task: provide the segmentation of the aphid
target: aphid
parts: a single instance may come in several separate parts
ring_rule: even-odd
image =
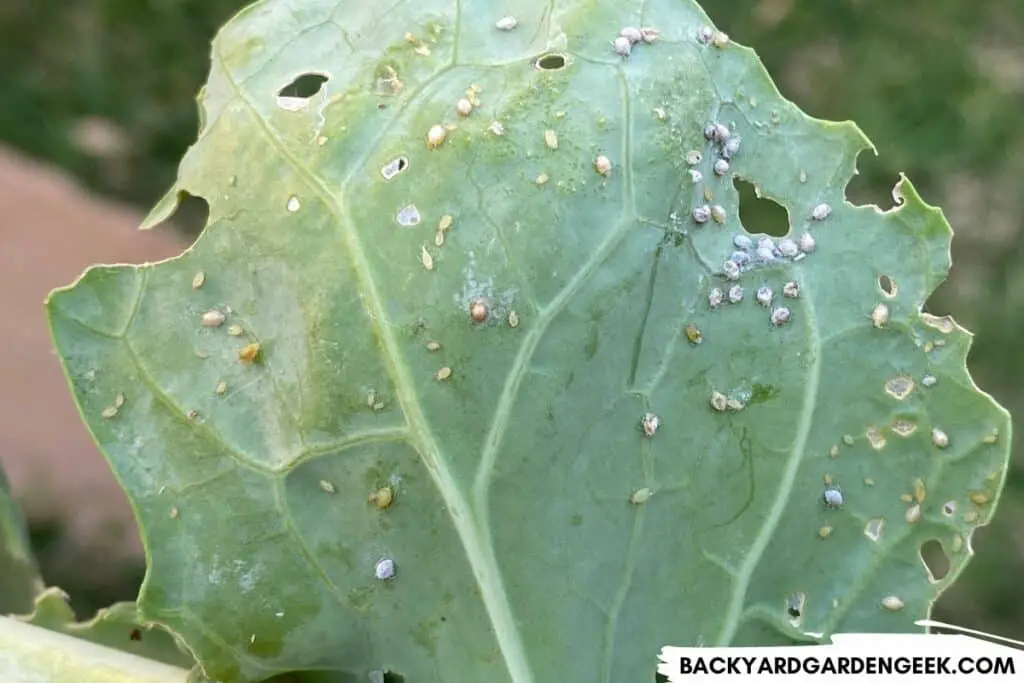
[[[715,124],[711,123],[706,125],[704,129],[704,137],[709,140],[715,140],[716,136],[716,128]]]
[[[422,219],[417,207],[413,204],[409,204],[399,210],[396,216],[396,222],[397,222],[404,227],[410,227],[418,225]]]
[[[419,55],[425,57],[431,54],[429,47],[426,43],[421,43],[414,48],[414,52]]]
[[[251,363],[256,361],[259,355],[260,349],[260,344],[255,342],[245,345],[238,353],[238,357],[242,362]]]
[[[435,378],[440,381],[446,380],[451,377],[452,372],[451,368],[446,366],[439,369],[435,374]]]
[[[193,289],[199,289],[204,284],[205,280],[205,275],[203,271],[198,271],[195,275],[192,281],[192,285]]]
[[[904,605],[903,601],[898,597],[893,594],[882,599],[881,604],[884,608],[890,611],[899,611],[903,609]]]
[[[718,142],[726,142],[730,137],[731,133],[728,127],[720,123],[716,123],[714,126],[714,140]]]
[[[464,116],[468,116],[472,113],[473,109],[473,105],[469,99],[463,98],[459,99],[456,105],[456,110],[459,115]]]
[[[818,533],[819,537],[823,540],[829,538],[833,530],[834,529],[830,526],[825,525],[820,528]]]
[[[435,340],[430,340],[425,345],[427,350],[433,352],[441,349],[441,344]]]
[[[798,245],[792,240],[788,238],[784,238],[778,243],[778,248],[782,255],[788,257],[794,257],[800,252]]]
[[[631,44],[628,38],[619,35],[613,42],[613,50],[619,55],[623,57],[628,57],[631,53]]]
[[[702,343],[702,334],[698,327],[695,324],[691,323],[686,325],[684,329],[685,334],[688,340],[691,344],[698,345]]]
[[[926,498],[926,486],[921,478],[915,478],[912,483],[914,501],[920,504],[924,502]]]
[[[337,491],[334,486],[331,482],[327,480],[321,479],[319,482],[320,488],[327,493],[333,494]]]
[[[747,251],[751,249],[753,244],[751,239],[747,236],[742,234],[739,234],[733,237],[733,243],[736,248],[742,250]]]
[[[704,205],[693,208],[692,215],[694,221],[699,224],[707,223],[711,216],[711,210],[709,205]]]
[[[830,485],[823,491],[823,499],[827,508],[836,508],[841,507],[844,503],[844,496],[841,489],[838,485]]]
[[[187,418],[191,420],[195,420],[199,418],[199,412],[195,409],[190,409],[186,415]]]
[[[829,457],[834,459],[838,457],[839,453],[839,449],[838,445],[833,444],[829,450]]]
[[[982,442],[986,444],[994,444],[998,442],[999,436],[999,430],[995,427],[990,434],[988,434],[982,438]]]
[[[654,28],[648,27],[642,27],[640,30],[641,37],[644,43],[649,44],[656,42],[660,36],[660,31]]]
[[[655,116],[659,121],[663,121],[667,120],[668,116],[667,112],[663,107],[657,107],[653,109]]]
[[[489,314],[489,310],[486,299],[478,298],[473,300],[470,304],[469,310],[471,318],[474,323],[480,323],[485,321]]]
[[[933,375],[927,374],[922,377],[921,382],[924,387],[934,387],[937,383],[937,378]]]
[[[217,395],[225,395],[227,388],[227,383],[224,381],[219,381],[215,387],[214,392]]]
[[[442,216],[438,223],[437,230],[440,232],[447,232],[451,228],[453,221],[453,217],[447,214]]]
[[[741,267],[745,265],[750,262],[750,257],[748,253],[743,251],[736,251],[731,254],[729,261],[730,260],[734,262]]]
[[[714,309],[721,305],[723,298],[722,290],[718,288],[712,288],[709,293],[708,298],[708,302],[709,308]]]
[[[765,307],[770,306],[773,300],[774,294],[770,287],[766,286],[760,286],[757,291],[755,297],[758,303]]]
[[[815,241],[812,235],[807,232],[803,232],[799,238],[798,245],[801,251],[805,253],[813,252],[815,248]]]
[[[172,519],[177,519],[179,515],[179,511],[177,507],[172,507],[169,512],[169,517]]]
[[[711,405],[714,410],[721,412],[727,410],[728,404],[728,398],[723,394],[717,391],[713,391],[710,400]]]
[[[713,168],[715,174],[719,176],[724,176],[729,170],[729,162],[723,159],[719,159],[714,163]]]
[[[230,336],[240,336],[243,334],[244,330],[240,325],[234,324],[229,327],[227,331]]]
[[[516,28],[518,21],[512,16],[504,16],[496,22],[495,27],[499,30],[506,31],[510,31]]]
[[[630,497],[630,503],[637,505],[647,502],[653,494],[653,491],[649,488],[645,487],[637,490],[632,493]]]
[[[298,198],[293,195],[288,200],[286,205],[286,209],[290,212],[297,212],[300,207],[300,202]]]
[[[550,149],[554,150],[558,148],[558,139],[556,131],[551,129],[547,129],[544,133],[544,137],[545,145]]]
[[[723,263],[723,272],[726,278],[730,280],[737,280],[740,276],[740,268],[738,264],[731,260],[728,260]]]
[[[790,321],[792,315],[790,309],[784,307],[780,307],[774,309],[771,313],[770,318],[771,324],[776,327],[781,326]]]
[[[873,478],[867,477],[863,479],[863,483],[867,486],[872,487],[875,485],[875,481]]]
[[[504,136],[504,127],[500,122],[496,121],[492,121],[488,128],[491,133],[497,136]]]
[[[391,487],[386,486],[373,491],[368,497],[368,502],[379,509],[385,509],[389,507],[393,500],[393,491]]]
[[[816,206],[812,209],[811,216],[812,219],[818,221],[824,221],[830,214],[832,209],[830,205],[826,203],[823,203]]]
[[[636,44],[642,40],[642,35],[640,30],[634,27],[625,27],[620,32],[619,36],[627,39],[632,44]]]
[[[646,413],[641,420],[641,426],[644,433],[647,437],[652,437],[657,431],[660,425],[660,419],[658,416],[651,413]]]
[[[738,285],[733,285],[728,291],[728,298],[731,304],[735,304],[739,303],[743,300],[744,292],[742,286]]]
[[[594,163],[594,167],[597,173],[605,177],[610,175],[612,167],[612,163],[607,156],[602,155],[597,157]]]
[[[873,327],[880,328],[888,323],[890,312],[888,306],[880,303],[875,306],[871,313],[870,317]]]
[[[783,288],[783,293],[784,297],[794,299],[799,297],[799,287],[798,283],[794,281],[790,281],[785,284]]]
[[[915,524],[921,519],[921,509],[920,505],[915,503],[915,504],[910,506],[906,511],[905,516],[905,520],[910,524]]]
[[[697,38],[698,42],[706,45],[710,43],[713,39],[714,33],[713,29],[709,26],[702,26],[697,33]]]
[[[742,139],[738,136],[728,140],[722,150],[722,154],[725,159],[730,159],[738,153]]]
[[[547,173],[541,172],[536,178],[534,183],[538,186],[543,186],[549,181],[549,177]]]
[[[736,412],[740,411],[744,409],[745,405],[742,401],[732,398],[727,398],[726,403],[726,409],[730,411]]]
[[[106,406],[101,412],[101,417],[105,419],[109,419],[115,417],[119,412],[117,407],[113,406]]]
[[[444,232],[440,231],[436,231],[435,238],[434,240],[435,246],[440,247],[444,246],[445,238]]]
[[[934,428],[931,434],[933,444],[939,448],[946,448],[949,444],[949,437],[942,429]]]
[[[718,205],[713,205],[711,208],[711,217],[716,223],[721,224],[726,221],[726,211],[722,206]]]
[[[396,570],[394,561],[389,558],[382,558],[375,564],[375,575],[378,580],[390,580],[395,576]]]
[[[510,328],[516,328],[519,324],[520,320],[519,315],[515,310],[510,310],[507,317],[507,322]]]
[[[210,327],[219,327],[226,319],[225,314],[219,310],[214,309],[201,314],[201,322],[203,326]]]
[[[123,393],[118,393],[114,401],[114,407],[119,409],[124,406],[125,401],[125,397]]]
[[[703,173],[695,169],[689,169],[688,172],[691,178],[692,183],[696,185],[703,180]]]
[[[697,150],[691,150],[686,153],[685,158],[686,163],[692,166],[701,163],[703,157],[701,152]]]
[[[908,493],[904,493],[900,495],[900,497],[901,501],[905,503],[911,503],[913,500],[913,496]]]
[[[431,127],[428,132],[427,137],[427,145],[428,149],[435,149],[442,145],[446,138],[447,132],[444,126],[438,124]]]
[[[712,40],[713,45],[717,48],[723,49],[728,45],[730,41],[730,37],[725,33],[721,31],[717,31]]]
[[[760,261],[765,263],[769,263],[775,260],[775,254],[773,249],[759,246],[756,251],[756,255]]]

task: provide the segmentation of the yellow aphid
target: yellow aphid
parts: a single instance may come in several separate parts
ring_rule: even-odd
[[[429,253],[424,244],[421,248],[421,262],[425,269],[429,271],[433,269],[434,264],[432,256]]]
[[[245,345],[238,353],[238,357],[242,362],[251,363],[255,362],[258,359],[260,351],[260,344],[255,342]]]
[[[371,493],[368,498],[369,502],[374,505],[379,509],[385,509],[389,507],[393,500],[393,490],[389,487],[383,487]]]

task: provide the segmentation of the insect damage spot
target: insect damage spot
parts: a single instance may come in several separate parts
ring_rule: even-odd
[[[941,581],[948,573],[951,563],[940,542],[936,539],[932,539],[922,544],[920,548],[920,557],[928,573],[930,582],[934,582]]]
[[[768,198],[760,196],[757,186],[739,177],[734,177],[733,182],[739,196],[739,212],[740,222],[745,226],[757,226],[759,232],[772,236],[780,237],[788,234],[790,230],[790,222],[788,212],[783,206]]]
[[[898,400],[904,400],[910,394],[914,387],[914,382],[912,378],[908,376],[898,376],[886,381],[885,386],[885,392],[889,395]]]
[[[278,91],[277,98],[277,103],[279,107],[288,111],[296,111],[305,107],[313,96],[320,92],[324,84],[329,80],[330,76],[324,73],[309,72],[298,76]]]
[[[535,63],[535,68],[542,70],[562,70],[567,64],[567,60],[565,55],[558,53],[551,53],[538,58]]]
[[[399,157],[390,161],[381,168],[381,174],[387,182],[389,181],[408,168],[409,163],[407,157]]]
[[[884,519],[880,518],[875,518],[870,520],[865,524],[864,531],[864,535],[873,542],[877,542],[881,537],[884,527]]]
[[[891,298],[897,297],[898,288],[895,282],[888,276],[883,274],[878,279],[878,284],[884,296]]]
[[[413,204],[402,207],[396,214],[396,220],[402,227],[412,227],[418,225],[421,220],[421,216],[417,207]]]
[[[799,621],[803,615],[806,603],[806,594],[802,592],[797,592],[786,598],[786,612],[792,621]]]

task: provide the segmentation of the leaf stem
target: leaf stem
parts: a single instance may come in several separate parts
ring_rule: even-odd
[[[190,672],[183,669],[49,630],[7,617],[0,617],[0,680],[11,683],[186,683]]]

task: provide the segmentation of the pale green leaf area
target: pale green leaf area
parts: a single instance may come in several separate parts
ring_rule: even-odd
[[[731,645],[825,640],[835,632],[910,632],[969,559],[971,531],[989,520],[1002,488],[1010,438],[1008,414],[974,386],[964,366],[971,336],[950,320],[922,314],[924,301],[948,273],[951,229],[904,178],[890,211],[843,201],[858,154],[872,146],[854,124],[814,121],[780,96],[752,51],[734,43],[702,44],[696,36],[709,19],[692,0],[519,2],[340,3],[258,2],[229,22],[214,41],[210,79],[201,94],[201,133],[181,164],[178,182],[145,225],[167,218],[185,191],[210,202],[210,223],[191,250],[163,264],[94,267],[47,303],[54,339],[85,421],[134,504],[149,562],[138,611],[178,633],[212,679],[246,681],[298,669],[335,671],[345,681],[379,680],[389,670],[411,681],[607,682],[651,680],[662,645]],[[753,183],[788,210],[793,241],[808,231],[817,246],[802,256],[757,259],[758,225],[740,225],[733,175]],[[703,136],[708,122],[720,122],[743,141],[723,177],[713,171],[724,147]],[[661,38],[620,57],[611,43],[624,26],[657,27]],[[738,283],[725,279],[724,266],[744,228],[755,240]],[[919,548],[933,538],[941,543],[951,564],[943,579],[931,581]],[[708,306],[712,288],[744,287],[742,302]],[[303,73],[327,77],[318,92],[284,90]],[[380,487],[393,486],[394,502],[383,510],[367,498]],[[706,198],[725,221],[693,222]],[[842,487],[843,506],[825,506],[827,481]],[[215,307],[226,315],[221,326],[204,326],[200,316]],[[428,148],[428,130],[448,125],[442,145]],[[394,560],[393,578],[374,578],[381,558]],[[719,392],[740,410],[714,410],[712,392]],[[661,419],[652,437],[640,428],[648,411]],[[561,54],[562,68],[537,68],[551,51]],[[519,22],[511,32],[494,27],[511,10]],[[762,284],[774,290],[769,308],[754,299]],[[254,363],[238,359],[251,342],[261,345]],[[469,310],[485,299],[486,319],[475,324]],[[437,247],[437,226],[447,214],[453,222]],[[772,325],[773,310],[790,308],[789,322]],[[686,156],[701,151],[696,184]],[[478,105],[465,117],[455,109],[463,97]],[[821,203],[832,207],[823,221],[810,218]],[[600,155],[612,164],[607,177],[595,170]],[[889,595],[903,601],[901,611],[882,607]],[[796,299],[782,296],[788,281],[799,286]]]
[[[24,517],[11,492],[9,483],[2,469],[0,469],[0,615],[4,615],[31,610],[34,596],[43,588],[37,564],[33,556]]]

